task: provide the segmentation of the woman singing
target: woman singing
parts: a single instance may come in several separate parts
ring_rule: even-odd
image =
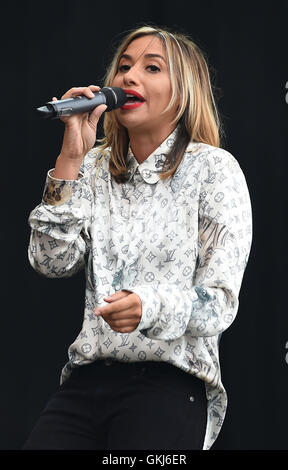
[[[98,106],[93,112],[63,118],[65,129],[62,147],[54,168],[48,174],[42,201],[30,214],[31,238],[29,246],[29,260],[35,270],[51,278],[71,276],[85,265],[86,273],[85,309],[82,329],[68,351],[69,360],[63,368],[59,389],[49,401],[23,449],[192,449],[210,449],[220,431],[226,411],[227,397],[221,378],[218,351],[220,334],[232,324],[238,310],[240,289],[252,242],[252,214],[249,193],[244,175],[235,157],[220,147],[220,123],[211,87],[207,62],[199,47],[183,34],[173,34],[163,29],[145,26],[129,33],[118,48],[106,76],[105,85],[124,88],[128,101],[120,108],[105,114],[104,123],[105,138],[95,147],[97,123],[106,106]],[[100,87],[90,86],[69,89],[62,99],[84,95],[91,99]]]

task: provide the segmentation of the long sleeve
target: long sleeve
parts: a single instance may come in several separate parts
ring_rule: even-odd
[[[48,173],[41,203],[30,213],[29,222],[31,229],[30,243],[28,249],[28,256],[31,266],[38,272],[48,277],[66,277],[71,276],[83,267],[85,254],[89,245],[92,203],[93,199],[92,191],[89,182],[89,170],[94,167],[95,151],[91,151],[84,159],[79,172],[78,180],[60,180],[53,178],[51,169]]]
[[[226,151],[221,150],[221,158],[217,160],[217,155],[206,159],[202,176],[202,184],[199,196],[198,231],[198,255],[193,285],[191,289],[185,291],[181,286],[171,283],[160,283],[156,285],[141,285],[129,290],[138,294],[142,302],[142,318],[137,330],[146,330],[146,336],[164,340],[179,338],[185,333],[189,333],[193,336],[209,336],[218,335],[230,326],[236,315],[239,304],[238,299],[244,273],[248,261],[252,240],[252,214],[249,193],[244,175],[236,159]]]

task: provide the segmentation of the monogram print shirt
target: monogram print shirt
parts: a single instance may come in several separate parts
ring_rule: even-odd
[[[30,214],[31,237],[28,252],[30,262],[35,270],[49,277],[69,277],[85,265],[86,275],[85,308],[82,329],[68,350],[68,362],[62,369],[61,382],[65,381],[73,368],[101,359],[116,360],[124,362],[147,361],[165,361],[205,381],[208,418],[203,450],[208,450],[216,439],[222,425],[227,405],[227,395],[221,380],[218,350],[220,336],[232,323],[238,310],[240,289],[252,242],[252,214],[249,193],[244,175],[237,160],[226,150],[206,144],[190,142],[173,178],[161,180],[159,176],[168,151],[175,140],[177,129],[140,165],[130,149],[128,153],[129,182],[119,184],[112,178],[108,166],[110,155],[109,148],[100,153],[96,146],[85,156],[77,180],[60,180],[53,178],[53,170],[48,171],[42,201]],[[94,307],[107,305],[103,298],[122,289],[138,294],[142,302],[142,317],[138,326],[132,333],[121,333],[113,331],[102,317],[93,315]]]

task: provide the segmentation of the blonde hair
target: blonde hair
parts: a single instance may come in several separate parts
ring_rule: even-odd
[[[162,180],[174,175],[181,161],[187,145],[191,141],[206,143],[216,147],[220,147],[220,139],[221,125],[212,90],[207,62],[203,52],[192,40],[182,33],[172,33],[166,30],[151,26],[142,26],[129,33],[120,44],[108,69],[105,78],[105,86],[111,86],[118,69],[120,58],[131,42],[136,39],[143,36],[154,35],[162,41],[166,51],[172,91],[171,99],[165,111],[172,108],[180,97],[180,104],[173,123],[179,126],[175,142],[165,160],[160,176]],[[126,160],[129,144],[128,130],[118,122],[115,112],[105,113],[104,122],[104,128],[105,138],[100,140],[100,151],[110,147],[111,157],[109,163],[109,169],[112,175],[118,183],[127,181],[128,176],[126,164]]]

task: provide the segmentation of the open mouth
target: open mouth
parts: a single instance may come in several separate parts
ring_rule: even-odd
[[[142,105],[145,101],[145,99],[137,92],[133,90],[124,90],[126,94],[127,100],[125,104],[120,108],[123,109],[133,109],[138,107]]]

